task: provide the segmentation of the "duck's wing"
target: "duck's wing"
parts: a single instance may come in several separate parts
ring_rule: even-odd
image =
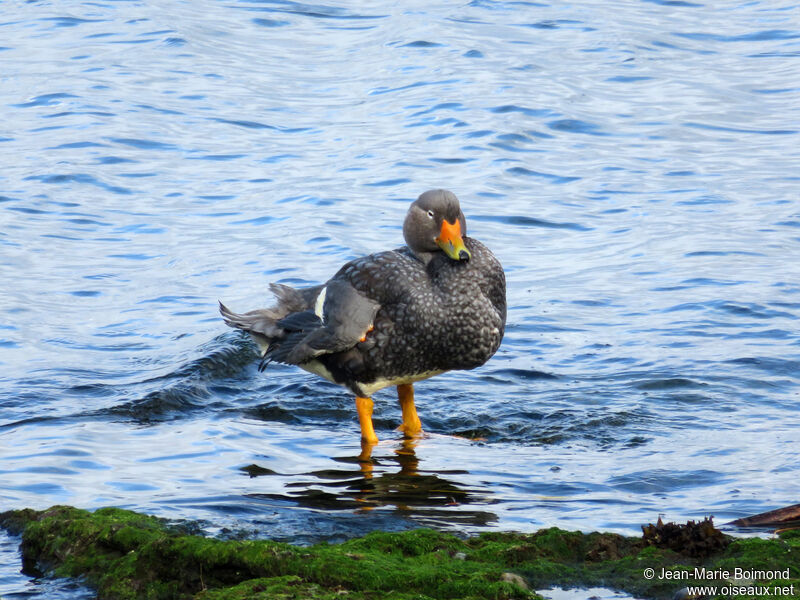
[[[286,332],[285,337],[275,342],[265,355],[265,359],[291,364],[303,364],[323,354],[331,354],[350,349],[363,339],[372,326],[380,304],[357,291],[347,280],[334,278],[322,287],[314,304],[314,308],[290,314],[276,322],[276,325]]]

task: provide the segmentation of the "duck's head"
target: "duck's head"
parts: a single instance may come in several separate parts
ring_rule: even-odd
[[[443,251],[450,259],[457,261],[468,261],[471,254],[466,247],[462,236],[466,235],[466,221],[456,196],[448,190],[437,189],[424,192],[411,206],[404,221],[403,232],[407,246],[426,264],[435,252]]]

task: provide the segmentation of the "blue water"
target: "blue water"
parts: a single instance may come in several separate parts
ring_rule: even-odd
[[[685,1],[398,3],[393,2],[304,4],[283,0],[76,2],[0,5],[0,486],[0,510],[67,503],[86,508],[121,506],[171,518],[199,520],[210,534],[231,531],[304,543],[424,525],[471,533],[488,529],[533,530],[548,525],[634,534],[660,514],[676,520],[715,514],[717,523],[798,502],[800,353],[800,5],[784,1],[725,3]],[[302,285],[324,281],[349,259],[402,244],[401,223],[409,202],[431,187],[447,187],[460,196],[471,234],[490,246],[507,269],[509,310],[507,334],[498,355],[479,370],[446,374],[417,385],[417,402],[427,437],[411,446],[394,431],[400,413],[391,390],[376,395],[376,425],[380,439],[371,473],[360,469],[356,415],[349,393],[296,369],[274,365],[259,375],[251,343],[221,323],[215,302],[243,311],[269,303],[268,281]],[[0,536],[0,596],[11,598],[80,598],[90,593],[68,582],[36,581],[21,575],[15,537]]]

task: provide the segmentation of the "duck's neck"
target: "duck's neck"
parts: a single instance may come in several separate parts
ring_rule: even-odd
[[[430,262],[439,251],[429,252],[416,250],[412,250],[413,255],[419,260],[427,267]]]

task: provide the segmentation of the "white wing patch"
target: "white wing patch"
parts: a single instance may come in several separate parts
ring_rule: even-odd
[[[322,288],[316,299],[314,311],[317,316],[324,322],[323,313],[323,309],[327,291],[327,286]]]

